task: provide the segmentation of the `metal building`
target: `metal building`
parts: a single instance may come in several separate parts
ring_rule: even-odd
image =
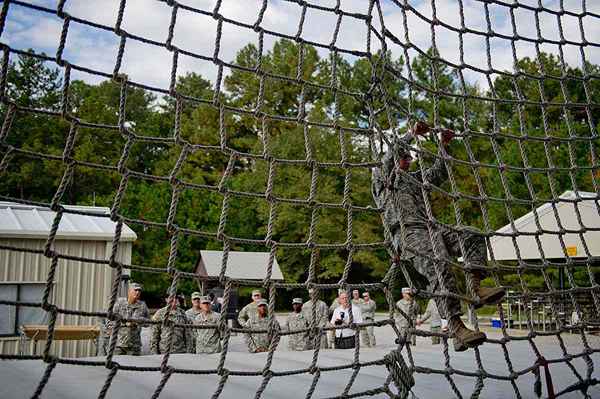
[[[38,250],[42,253],[34,253],[0,249],[0,300],[27,302],[41,302],[51,260],[44,256],[43,249],[56,213],[47,208],[0,201],[0,245]],[[84,311],[106,311],[115,271],[106,264],[60,259],[51,294],[51,302],[60,308]],[[63,213],[53,249],[60,254],[93,259],[105,260],[110,257],[115,225],[107,216],[110,210],[104,207],[66,206],[65,208],[99,215],[98,217],[86,215]],[[21,351],[26,354],[41,354],[46,341],[26,341],[26,345],[21,345],[19,333],[23,325],[47,325],[49,315],[41,308],[0,305],[0,354],[15,354]],[[96,355],[96,343],[89,340],[54,340],[52,354],[63,357],[79,357]],[[132,243],[138,237],[129,227],[124,225],[118,250],[118,261],[131,264]],[[98,318],[73,315],[58,314],[56,327],[90,326],[99,324]]]
[[[600,231],[596,230],[600,227],[600,208],[596,193],[579,191],[579,197],[583,199],[575,205],[576,194],[572,191],[566,191],[558,198],[566,201],[557,202],[554,207],[549,203],[544,204],[514,221],[514,228],[510,223],[496,231],[501,235],[494,235],[490,240],[495,260],[503,261],[513,261],[518,259],[516,247],[511,236],[501,234],[519,234],[516,238],[516,245],[518,246],[520,258],[525,260],[552,259],[576,258],[596,257],[600,256]],[[563,236],[564,248],[561,244],[559,237]],[[580,234],[583,228],[593,228]],[[536,234],[541,248],[541,253],[536,238]]]

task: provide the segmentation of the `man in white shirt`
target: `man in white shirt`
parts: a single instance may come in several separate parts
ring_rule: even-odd
[[[355,347],[358,328],[357,330],[350,328],[350,308],[352,313],[352,320],[354,324],[362,323],[362,316],[360,308],[355,305],[349,303],[347,291],[340,293],[338,298],[340,305],[334,309],[333,315],[330,323],[336,327],[344,327],[335,330],[335,349],[349,349]]]

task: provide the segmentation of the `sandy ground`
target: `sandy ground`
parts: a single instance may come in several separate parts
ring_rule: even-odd
[[[108,373],[107,368],[58,365],[44,390],[43,398],[96,398]],[[0,399],[29,397],[33,393],[46,366],[40,361],[20,361],[0,361]],[[129,399],[150,397],[161,379],[161,373],[120,370],[117,374],[106,397]],[[169,380],[160,398],[211,397],[217,386],[219,377],[215,375],[174,374]],[[276,377],[270,379],[262,398],[304,398],[313,380],[313,375],[305,373],[292,376]],[[268,354],[249,354],[240,335],[232,337],[225,365],[229,370],[244,371],[262,371]],[[418,398],[456,398],[445,375],[416,373],[413,393]],[[274,356],[271,371],[298,370],[309,366],[313,356],[312,351],[292,352],[287,349],[287,337],[284,337]],[[418,337],[416,347],[411,349],[414,365],[445,370],[442,345],[432,346],[429,339]],[[351,369],[322,372],[313,397],[318,398],[337,396],[343,392],[352,373]],[[231,376],[220,398],[252,398],[263,380],[261,376]],[[370,366],[361,368],[349,394],[383,386],[388,373],[384,366]],[[484,370],[491,374],[509,376],[508,367],[500,345],[486,344],[481,347],[481,360]],[[395,348],[393,330],[389,327],[376,328],[378,347],[360,349],[360,362],[380,359]],[[215,369],[220,355],[202,355],[182,354],[170,356],[169,364],[176,368],[203,370]],[[507,346],[514,370],[522,370],[533,365],[536,358],[528,341],[511,341]],[[324,350],[319,354],[318,365],[323,367],[351,364],[354,354],[354,350]],[[516,396],[511,383],[487,378],[481,398],[510,398]],[[550,365],[554,388],[557,393],[578,380],[572,370],[563,363]],[[450,345],[450,366],[454,369],[473,372],[477,369],[475,351],[455,353]],[[535,344],[543,356],[550,360],[562,357],[562,352],[556,337],[535,337]],[[113,359],[123,365],[157,367],[161,364],[162,356],[149,355],[140,357],[120,356]],[[518,378],[516,385],[523,398],[535,398],[533,373],[528,373]],[[474,390],[476,378],[453,375],[452,379],[463,397],[469,397]],[[578,335],[564,334],[564,340],[568,353],[575,354],[581,352],[583,345]],[[573,368],[585,379],[587,368],[583,359],[577,358],[571,361]],[[600,337],[588,336],[588,342],[593,349],[600,349]],[[600,398],[600,384],[590,388],[589,396]],[[594,353],[592,358],[595,368],[600,367],[600,353]],[[487,331],[489,338],[500,338],[499,330]],[[560,397],[571,398],[583,397],[579,391]],[[547,396],[545,381],[543,378],[543,397]],[[523,335],[523,331],[511,330],[516,335]],[[598,370],[594,370],[592,376],[599,378]],[[406,349],[403,358],[408,359]],[[382,394],[374,397],[388,397]]]

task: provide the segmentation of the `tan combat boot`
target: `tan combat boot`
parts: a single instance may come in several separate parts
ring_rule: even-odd
[[[471,274],[471,276],[473,283],[473,287],[479,298],[479,302],[473,306],[477,309],[485,305],[497,304],[497,303],[501,302],[505,295],[505,289],[501,287],[479,287],[482,279],[482,271],[476,271]]]
[[[483,332],[478,332],[468,329],[461,320],[459,316],[455,316],[449,320],[449,328],[453,337],[454,349],[457,352],[467,351],[467,349],[476,347],[484,343],[487,337]]]

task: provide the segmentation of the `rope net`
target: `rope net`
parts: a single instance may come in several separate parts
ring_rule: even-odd
[[[38,307],[48,313],[48,337],[42,355],[0,355],[5,360],[42,360],[48,365],[32,396],[40,397],[58,364],[108,368],[109,372],[97,397],[104,398],[121,370],[163,373],[152,397],[158,397],[173,374],[219,375],[213,398],[219,397],[231,376],[243,375],[262,380],[254,396],[260,397],[274,378],[308,373],[314,377],[304,397],[311,398],[323,374],[338,370],[353,370],[340,397],[383,396],[408,397],[417,375],[434,373],[446,380],[457,397],[464,397],[454,382],[457,377],[470,377],[474,382],[472,397],[479,397],[487,379],[510,382],[515,397],[523,397],[519,379],[534,372],[536,395],[543,395],[541,369],[551,364],[564,364],[571,370],[574,382],[559,392],[546,392],[551,398],[576,391],[589,398],[589,388],[597,383],[592,355],[600,350],[589,345],[587,329],[594,326],[594,315],[600,314],[600,290],[594,268],[598,261],[591,252],[586,234],[600,231],[581,216],[582,201],[588,201],[599,212],[597,112],[599,108],[599,71],[589,59],[600,46],[586,29],[600,23],[600,15],[586,9],[586,1],[512,2],[498,0],[417,2],[372,0],[347,8],[346,2],[284,1],[300,15],[292,33],[269,29],[263,20],[275,2],[259,1],[252,23],[233,19],[224,12],[228,2],[219,0],[204,8],[191,1],[160,0],[170,13],[167,35],[161,40],[128,32],[122,25],[131,1],[120,0],[114,24],[97,23],[69,12],[69,1],[59,0],[53,7],[43,2],[3,0],[0,19],[0,44],[3,52],[0,79],[4,121],[0,133],[0,173],[7,177],[16,159],[60,164],[64,172],[52,198],[39,202],[2,193],[3,200],[49,207],[57,213],[43,251],[2,245],[2,250],[41,253],[50,260],[45,291],[41,303],[0,300],[0,305]],[[128,367],[113,359],[117,332],[128,320],[153,326],[154,320],[125,319],[112,312],[124,270],[168,276],[174,294],[183,280],[197,280],[197,274],[178,268],[178,248],[184,237],[199,237],[221,242],[224,256],[220,276],[204,278],[224,286],[224,305],[226,309],[233,289],[257,283],[227,277],[228,254],[232,247],[248,245],[270,252],[267,274],[262,284],[268,294],[269,330],[270,343],[264,369],[253,371],[227,369],[225,365],[231,333],[248,331],[229,327],[223,313],[218,324],[205,327],[219,329],[225,339],[216,369],[180,369],[169,364],[170,353],[164,354],[160,367]],[[506,363],[506,373],[498,376],[485,370],[479,347],[473,348],[477,369],[463,370],[451,366],[450,335],[411,328],[413,335],[442,337],[443,369],[419,366],[394,321],[394,291],[403,277],[419,298],[457,298],[476,315],[477,298],[469,270],[484,269],[495,285],[516,290],[509,295],[525,306],[542,297],[549,306],[552,322],[549,330],[541,331],[529,311],[525,313],[528,335],[511,335],[504,307],[498,305],[502,328],[501,339],[488,338],[483,345],[497,346]],[[314,349],[312,362],[301,369],[278,371],[270,368],[281,337],[307,331],[280,331],[274,318],[277,295],[280,290],[313,288],[312,300],[336,289],[363,289],[384,294],[389,310],[387,317],[364,325],[392,328],[399,339],[397,348],[378,361],[360,361],[361,345],[356,345],[352,362],[339,366],[319,366],[320,346]],[[423,289],[405,255],[416,251],[403,239],[394,243],[395,229],[408,230],[401,219],[399,227],[386,224],[385,211],[371,201],[362,203],[353,196],[357,176],[371,176],[372,169],[386,171],[382,160],[396,138],[420,121],[428,123],[432,132],[408,145],[418,170],[425,171],[435,161],[441,162],[449,178],[445,186],[414,178],[412,187],[422,193],[426,230],[433,251],[417,255],[450,266],[464,285],[464,293],[447,291],[440,273],[439,290]],[[78,168],[119,175],[109,217],[116,225],[109,260],[63,255],[54,246],[61,218],[66,214],[99,215],[61,205]],[[50,291],[62,259],[89,261],[116,270],[108,308],[97,312],[61,308],[51,301]],[[7,87],[10,56],[28,55],[60,67],[63,75],[60,110],[22,106],[10,96]],[[108,318],[116,323],[105,360],[64,359],[51,353],[58,315]],[[78,118],[71,105],[73,72],[114,81],[120,88],[117,124],[98,124]],[[30,52],[6,39],[11,13],[38,13],[58,19],[63,25],[54,56]],[[170,237],[170,251],[164,269],[120,262],[117,256],[123,225],[162,230]],[[175,114],[169,137],[158,137],[130,125],[126,111],[129,91],[142,88],[174,103]],[[478,213],[480,236],[485,239],[489,259],[486,265],[464,264],[435,245],[436,229],[442,226],[450,232],[465,229],[465,212]],[[68,122],[62,155],[16,146],[11,134],[18,118],[42,115]],[[65,53],[72,30],[84,28],[115,37],[119,43],[112,72],[70,60]],[[171,195],[167,217],[157,222],[129,217],[122,212],[122,200],[133,180],[168,185]],[[170,80],[167,88],[127,76],[122,69],[128,50],[139,43],[169,53],[172,69],[159,71]],[[186,191],[209,193],[222,199],[217,231],[203,230],[200,218],[194,229],[177,223],[178,202]],[[117,131],[125,144],[112,143],[119,155],[118,163],[97,163],[75,158],[74,150],[79,132],[85,128]],[[262,201],[268,215],[263,239],[250,239],[228,233],[232,202],[241,198]],[[178,63],[185,57],[211,64],[216,71],[210,96],[199,98],[177,91]],[[202,53],[175,44],[182,14],[206,17],[215,23],[213,52]],[[133,147],[140,144],[159,145],[180,153],[169,174],[158,175],[134,170],[127,165]],[[180,116],[190,107],[207,107],[216,114],[218,142],[196,142],[184,134]],[[277,250],[306,250],[310,255],[303,283],[286,283],[270,278]],[[216,184],[187,181],[181,173],[192,153],[223,156],[227,163]],[[349,281],[355,257],[362,252],[388,253],[389,270],[381,281],[358,283]],[[309,211],[307,239],[292,241],[279,240],[275,230],[279,208],[286,206]],[[223,56],[225,32],[233,27],[256,39],[256,65],[242,65]],[[297,61],[288,76],[269,69],[264,60],[267,42],[281,39],[291,41],[298,47]],[[265,162],[267,173],[265,187],[257,192],[232,188],[230,182],[239,163]],[[299,168],[310,176],[308,196],[288,199],[277,195],[277,173],[284,168]],[[255,77],[256,93],[243,107],[228,100],[222,83],[235,70]],[[273,150],[271,144],[279,126],[291,126],[305,145],[303,158],[284,157]],[[228,125],[230,118],[246,119],[262,144],[262,152],[244,152],[234,145]],[[320,215],[325,211],[343,212],[345,239],[335,242],[319,241]],[[319,279],[320,253],[326,250],[343,254],[345,261],[338,283],[324,283]],[[379,365],[389,370],[379,387],[357,393],[352,387],[361,370]],[[384,215],[380,238],[371,241],[356,235],[353,224],[362,217],[379,213]],[[311,29],[309,14],[317,12],[330,16],[334,22],[329,40],[321,42],[307,39]],[[312,47],[330,61],[329,81],[316,80],[303,67]],[[267,107],[271,91],[287,86],[297,91],[292,108],[278,113]],[[512,363],[508,345],[515,340],[527,340],[534,355],[530,365],[518,370]],[[349,88],[341,67],[343,59],[368,65],[359,92]],[[339,153],[336,160],[324,160],[310,138],[314,130],[329,132]],[[540,335],[555,336],[563,356],[546,360],[535,342]],[[364,43],[350,47],[339,36],[348,20],[363,27]],[[331,104],[319,121],[313,118],[311,97],[316,90],[331,97]],[[495,259],[493,239],[508,238],[515,255],[513,262]],[[335,176],[342,196],[319,195],[320,178]],[[520,230],[516,208],[533,210],[534,229]],[[501,210],[512,228],[495,232],[489,209]],[[568,331],[579,335],[582,344],[576,353],[569,353],[562,334]],[[456,150],[446,150],[437,137],[447,129],[454,131]],[[536,262],[521,256],[523,237],[540,251]],[[566,228],[557,208],[566,202],[577,219]],[[555,228],[545,227],[536,208],[545,204],[555,220]],[[557,241],[563,260],[546,257],[548,235]],[[525,275],[532,271],[543,277],[542,290],[531,290]],[[465,12],[476,6],[483,28],[473,29]],[[563,269],[568,284],[556,289],[550,271]],[[565,236],[576,236],[582,244],[578,257],[571,254]],[[315,340],[334,328],[314,325],[308,328]],[[447,205],[444,223],[433,214],[437,201]],[[526,68],[517,54],[525,45],[533,68]],[[577,73],[565,61],[574,51],[581,65]],[[456,38],[456,50],[441,47],[445,34]],[[358,123],[348,122],[343,107],[361,114]],[[529,16],[526,35],[517,23],[519,12]],[[575,325],[563,316],[565,303],[577,315]],[[507,64],[499,67],[496,50],[506,48]],[[474,120],[474,109],[486,108],[486,121]],[[353,148],[368,147],[369,158],[356,157]],[[559,68],[545,69],[549,50]],[[487,184],[494,178],[501,191],[491,195]],[[504,162],[508,150],[518,153],[516,163]],[[479,142],[487,142],[486,155],[472,149]],[[452,73],[458,84],[448,85],[442,73]],[[403,57],[402,68],[386,54],[393,53]],[[572,363],[579,358],[586,362],[583,374]],[[501,31],[494,24],[499,12],[505,16]],[[419,57],[425,67],[417,72],[413,60]],[[427,28],[414,35],[412,29],[419,24]],[[473,79],[486,89],[473,91]],[[560,196],[568,188],[572,196]],[[531,161],[532,151],[540,157]]]

